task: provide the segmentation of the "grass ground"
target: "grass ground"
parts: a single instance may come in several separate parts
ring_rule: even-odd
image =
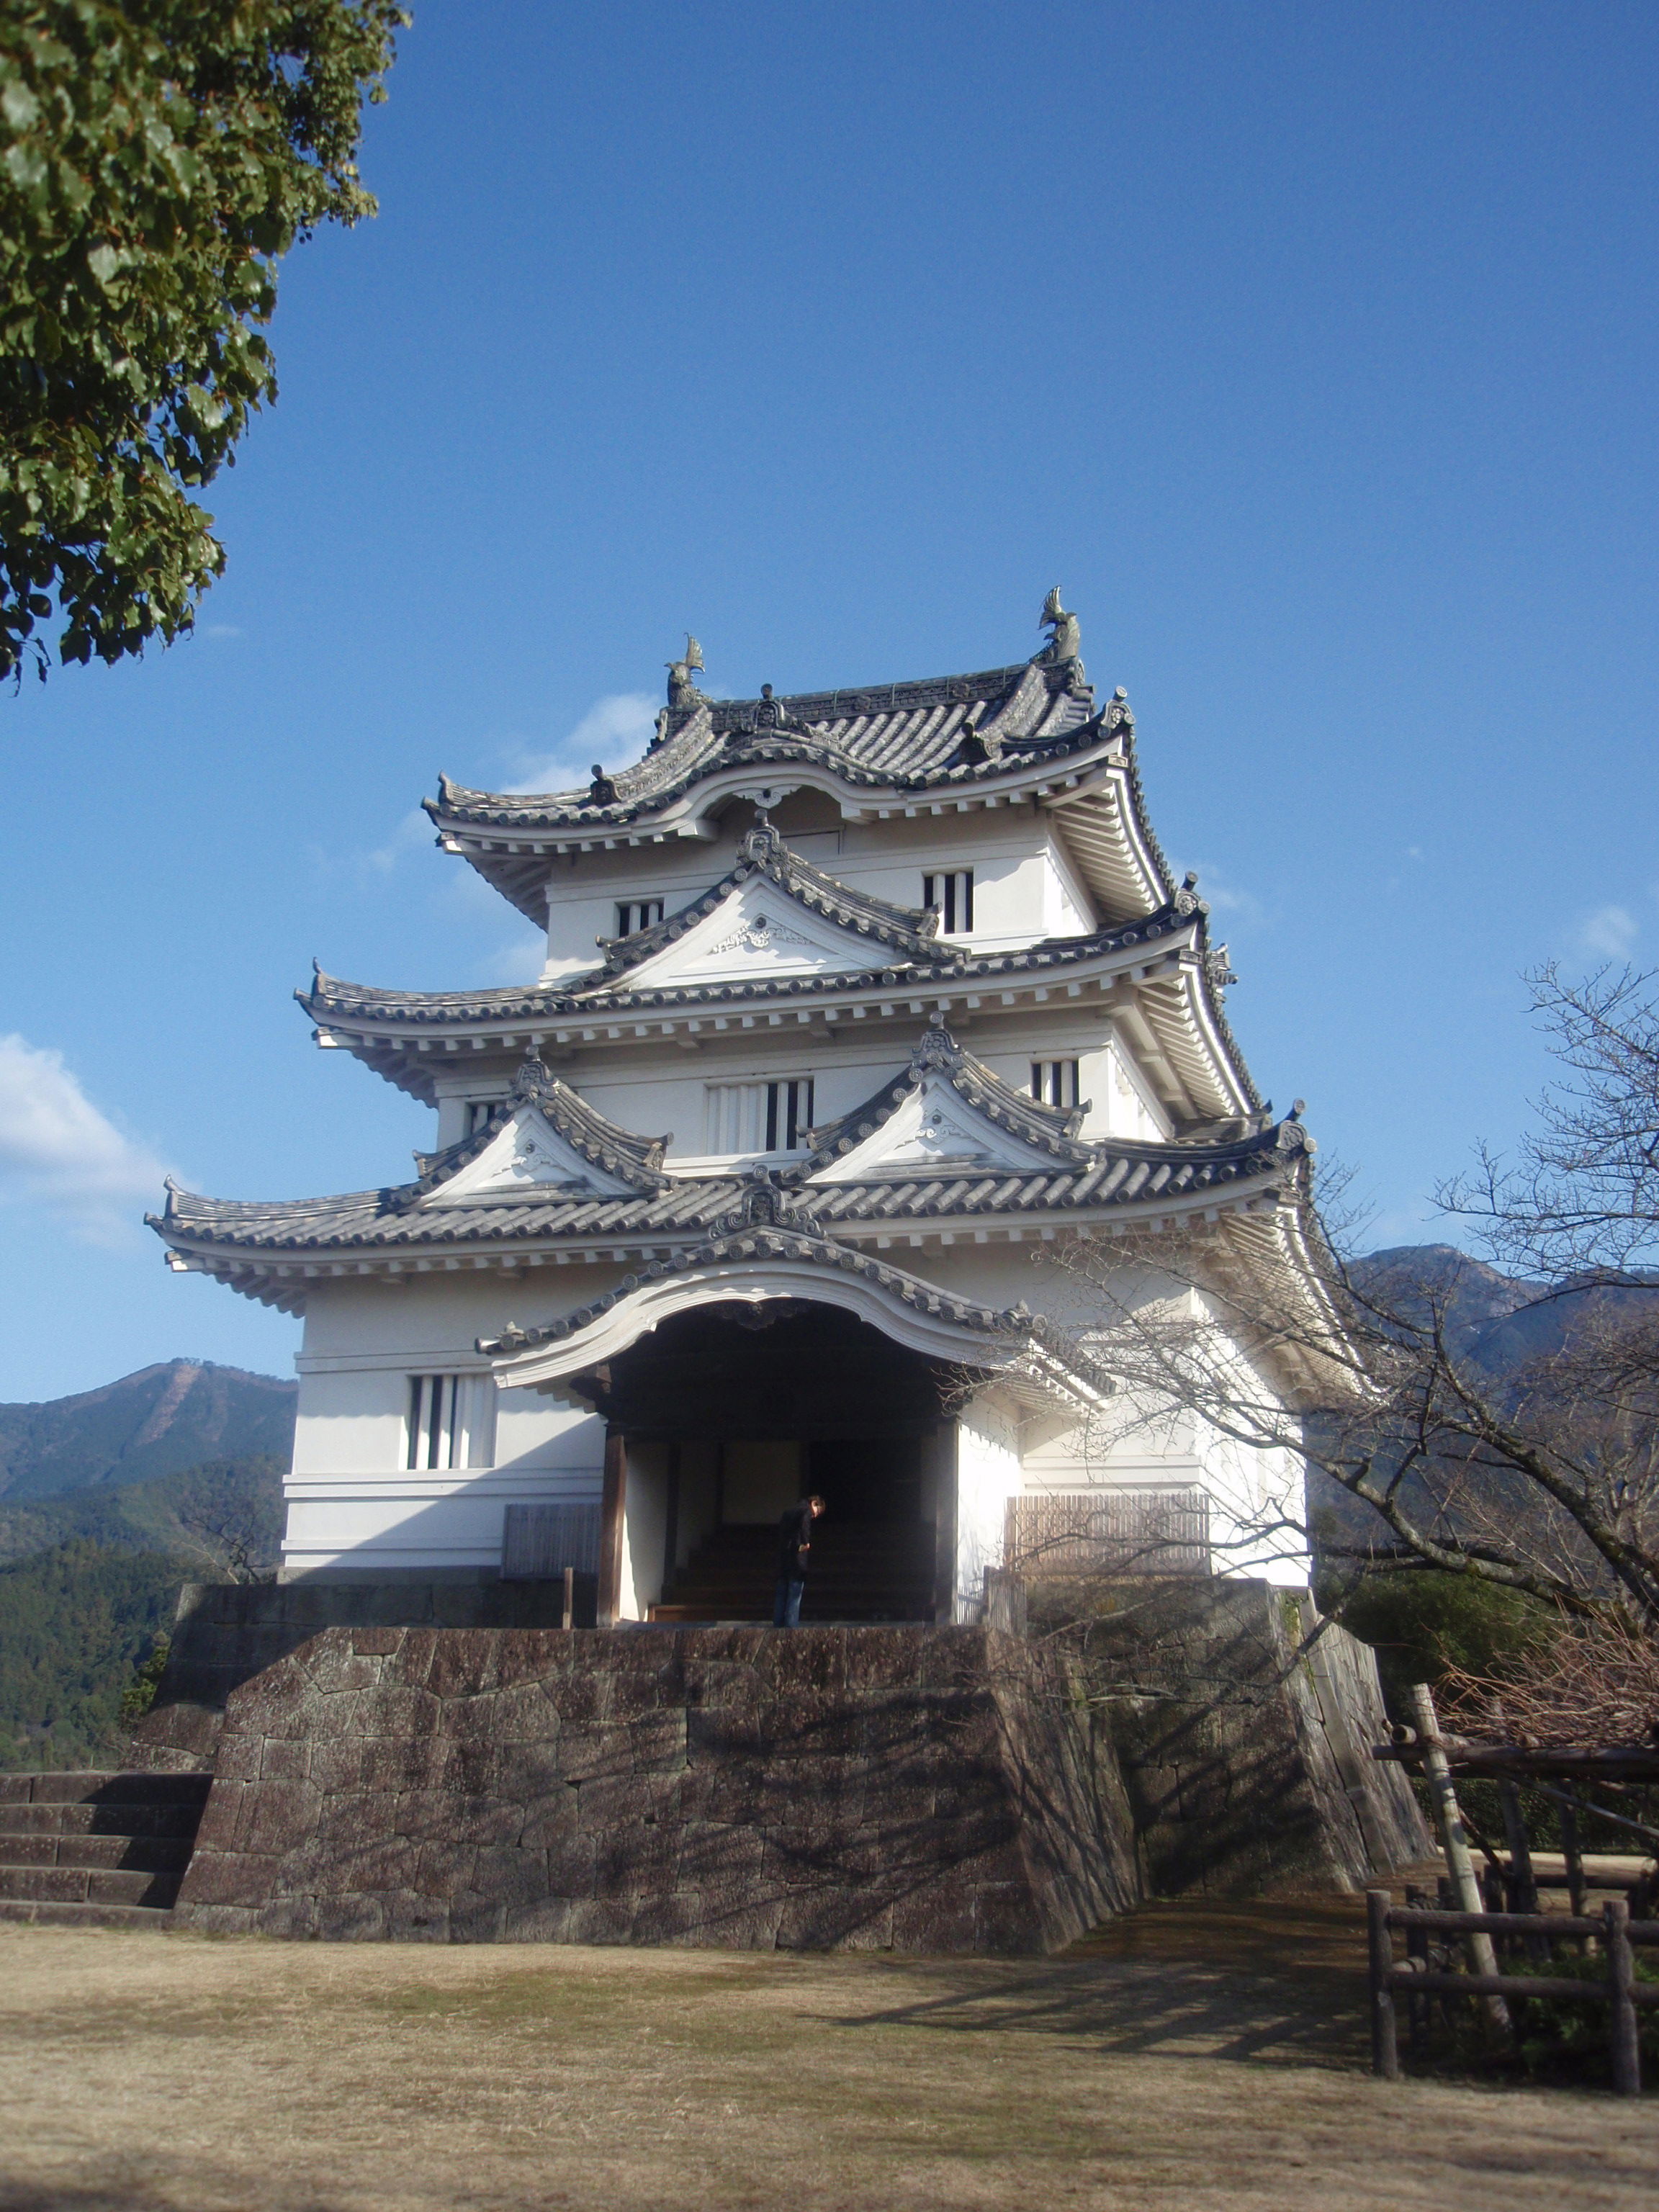
[[[1364,2069],[1362,1930],[1354,1899],[1149,1909],[1054,1960],[1007,1961],[550,1948],[320,1946],[32,1926],[0,1926],[0,2212],[532,2212],[532,2208],[1112,2208],[1112,2212],[1263,2212],[1457,2205],[1460,2212],[1650,2212],[1659,2166],[1659,2095],[1632,2107],[1594,2093],[1373,2082]]]

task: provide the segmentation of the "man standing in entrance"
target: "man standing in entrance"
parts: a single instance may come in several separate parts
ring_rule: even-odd
[[[798,1626],[811,1549],[812,1523],[825,1511],[823,1498],[815,1493],[787,1509],[780,1519],[778,1571],[773,1625],[776,1626]]]

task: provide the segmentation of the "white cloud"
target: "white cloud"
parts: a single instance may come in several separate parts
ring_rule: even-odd
[[[204,626],[203,635],[210,639],[221,640],[240,638],[244,633],[239,626],[225,623],[213,623]]]
[[[1598,908],[1582,921],[1577,933],[1578,947],[1583,952],[1598,957],[1622,960],[1629,958],[1640,927],[1636,919],[1626,908],[1610,904]]]
[[[125,1241],[134,1232],[141,1204],[156,1205],[166,1170],[160,1160],[125,1135],[89,1101],[58,1051],[33,1046],[19,1034],[0,1035],[0,1201],[37,1203],[67,1218],[84,1242],[108,1245]]]
[[[1198,894],[1217,915],[1235,914],[1246,921],[1261,921],[1263,918],[1263,910],[1259,901],[1252,894],[1232,888],[1220,871],[1201,866],[1196,868]]]
[[[425,811],[417,808],[404,815],[384,845],[361,856],[361,865],[374,874],[390,874],[402,857],[432,842],[434,836],[431,822]]]
[[[519,793],[538,793],[570,788],[586,781],[594,760],[607,768],[625,764],[639,756],[653,732],[659,702],[643,692],[606,696],[595,702],[568,737],[550,754],[534,756],[520,752],[506,789]]]
[[[539,976],[547,956],[547,941],[544,933],[526,933],[498,946],[483,963],[489,981],[501,986],[532,982]]]

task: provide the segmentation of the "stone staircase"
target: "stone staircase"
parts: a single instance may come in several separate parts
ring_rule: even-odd
[[[0,1774],[0,1919],[103,1926],[166,1927],[190,1857],[212,1777],[205,1773],[68,1771],[32,1774]]]
[[[933,1619],[935,1536],[932,1524],[849,1522],[834,1526],[827,1518],[814,1528],[812,1561],[801,1613],[804,1624],[928,1622]],[[727,1524],[714,1530],[676,1575],[662,1601],[650,1607],[650,1619],[659,1623],[770,1622],[773,1609],[778,1536],[775,1525]]]

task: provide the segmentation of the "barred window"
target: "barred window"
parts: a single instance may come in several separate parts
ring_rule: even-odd
[[[813,1117],[813,1078],[805,1077],[762,1083],[708,1085],[707,1092],[707,1152],[714,1155],[801,1151]]]
[[[972,869],[923,874],[923,908],[939,908],[941,915],[940,928],[943,934],[971,933],[974,927],[974,876]]]
[[[466,1101],[465,1111],[465,1137],[470,1139],[484,1127],[495,1112],[504,1102],[497,1097]]]
[[[1036,1100],[1050,1106],[1071,1109],[1079,1104],[1079,1060],[1074,1058],[1032,1061],[1030,1091]]]
[[[447,1469],[488,1467],[493,1462],[495,1389],[490,1376],[449,1373],[410,1376],[404,1465],[409,1469]]]
[[[660,898],[619,902],[617,907],[617,936],[626,937],[654,926],[664,919],[665,902]]]

